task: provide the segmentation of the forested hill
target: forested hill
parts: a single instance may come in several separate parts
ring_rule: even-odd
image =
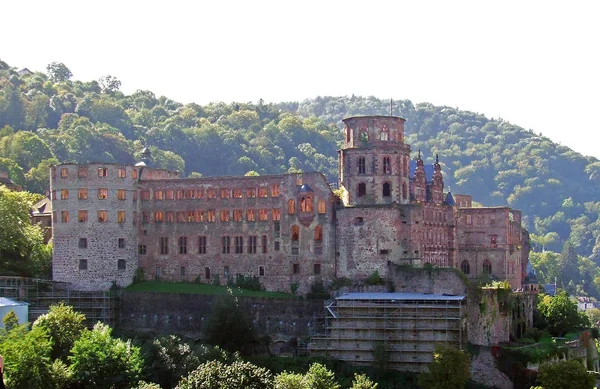
[[[319,97],[303,101],[272,104],[258,103],[213,103],[201,106],[193,103],[185,105],[142,89],[130,95],[121,94],[119,79],[109,76],[90,82],[72,81],[69,69],[63,64],[53,63],[43,72],[19,72],[0,60],[0,163],[8,169],[13,180],[31,191],[44,192],[47,186],[49,165],[60,162],[88,162],[97,161],[135,163],[144,145],[149,145],[157,166],[180,171],[187,175],[240,175],[252,171],[264,174],[292,171],[321,171],[334,183],[337,176],[337,150],[342,139],[341,118],[358,115],[390,114],[390,101],[371,97]],[[393,114],[406,118],[406,139],[415,154],[419,148],[430,163],[439,152],[446,185],[455,193],[472,194],[475,200],[485,205],[508,205],[522,210],[526,224],[539,248],[560,251],[568,238],[578,254],[598,262],[594,249],[600,230],[598,217],[600,202],[600,161],[584,156],[541,135],[504,121],[489,119],[482,115],[453,108],[403,100],[394,102]],[[543,268],[542,279],[561,272],[560,268],[552,270]]]

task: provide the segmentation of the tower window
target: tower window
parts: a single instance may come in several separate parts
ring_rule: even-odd
[[[386,183],[383,184],[382,195],[385,197],[390,197],[391,195],[391,184],[386,182]]]
[[[490,261],[489,260],[485,260],[483,263],[483,274],[490,275],[492,274],[492,265]]]
[[[365,159],[364,157],[359,157],[358,160],[358,173],[361,174],[365,174],[366,170],[366,166]]]
[[[388,130],[387,126],[383,126],[382,130],[380,134],[380,140],[384,141],[388,141],[389,139],[389,128]]]
[[[300,204],[301,212],[306,213],[314,212],[313,211],[313,199],[310,197],[302,197],[300,201]]]
[[[366,184],[364,183],[359,183],[358,186],[357,195],[358,197],[362,197],[366,195]]]
[[[315,229],[314,233],[314,237],[315,241],[322,241],[323,237],[323,233],[322,228],[321,226],[316,226]]]
[[[391,162],[390,157],[384,157],[383,160],[383,173],[386,174],[391,174]]]
[[[465,274],[470,274],[470,266],[468,261],[464,260],[461,263],[461,271]]]
[[[293,225],[291,229],[291,240],[294,241],[298,241],[299,239],[299,228],[297,225]]]

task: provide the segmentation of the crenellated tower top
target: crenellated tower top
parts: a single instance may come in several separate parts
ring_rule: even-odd
[[[345,136],[344,143],[344,148],[362,148],[372,146],[387,146],[404,144],[404,127],[405,119],[394,116],[361,116],[359,117],[352,117],[343,119]]]

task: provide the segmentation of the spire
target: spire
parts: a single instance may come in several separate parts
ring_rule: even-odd
[[[421,158],[421,151],[422,150],[418,149],[418,158],[416,159],[420,160]]]
[[[436,164],[439,164],[438,152],[437,154],[436,152]]]

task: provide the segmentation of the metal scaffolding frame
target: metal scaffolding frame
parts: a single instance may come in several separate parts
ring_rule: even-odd
[[[50,305],[56,304],[62,301],[71,306],[77,311],[86,315],[86,324],[91,327],[98,321],[114,326],[117,320],[119,295],[113,291],[83,291],[73,290],[69,283],[40,279],[20,277],[0,276],[0,297],[5,297],[29,303],[29,321],[33,322],[38,317],[48,312]]]
[[[390,369],[412,371],[424,371],[432,360],[435,343],[446,343],[453,344],[462,349],[464,345],[463,332],[461,321],[464,310],[465,297],[428,294],[404,293],[348,293],[325,303],[326,317],[322,326],[315,326],[309,345],[310,354],[325,356],[359,365],[369,365],[377,362],[375,354],[377,348],[382,346],[386,353],[385,360]]]

